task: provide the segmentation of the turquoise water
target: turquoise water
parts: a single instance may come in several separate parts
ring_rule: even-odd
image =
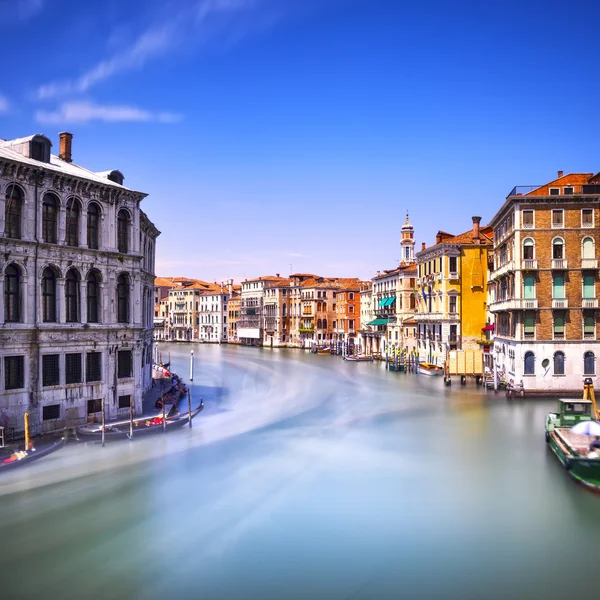
[[[206,407],[189,428],[151,439],[70,446],[26,468],[2,475],[0,482],[0,588],[3,598],[228,598],[292,599],[453,598],[563,598],[580,592],[594,598],[600,519],[600,498],[571,482],[544,444],[544,418],[555,402],[540,400],[511,400],[470,387],[444,388],[441,380],[389,372],[380,363],[347,363],[337,357],[308,355],[300,351],[195,345],[194,402],[203,397]],[[189,345],[163,346],[183,379],[189,379]]]

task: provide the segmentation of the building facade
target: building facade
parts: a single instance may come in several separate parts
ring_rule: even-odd
[[[596,358],[600,350],[599,331],[596,325],[598,318],[598,263],[597,252],[599,225],[600,176],[589,173],[564,174],[559,172],[558,177],[549,183],[535,188],[514,188],[490,223],[494,228],[494,253],[493,284],[490,289],[490,307],[495,319],[494,349],[495,368],[510,383],[528,393],[548,391],[581,393],[584,377],[596,378]]]
[[[0,143],[0,291],[4,299],[0,306],[0,411],[15,430],[22,430],[24,413],[28,411],[32,430],[36,433],[79,424],[98,415],[104,397],[107,419],[128,412],[131,403],[137,413],[141,411],[142,394],[151,384],[155,244],[159,232],[139,208],[145,194],[125,188],[120,170],[94,173],[72,163],[72,134],[60,133],[59,156],[51,155],[51,141],[42,134]]]

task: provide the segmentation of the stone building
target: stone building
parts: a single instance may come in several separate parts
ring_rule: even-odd
[[[525,393],[570,392],[580,395],[584,377],[596,378],[596,358],[600,350],[598,319],[598,264],[597,251],[599,224],[600,174],[578,173],[565,175],[559,171],[558,177],[549,183],[535,188],[514,188],[490,223],[494,228],[494,253],[493,284],[490,288],[490,309],[495,318],[495,331],[493,352],[495,368],[504,374],[508,382],[524,389]]]
[[[489,279],[489,255],[492,249],[492,230],[490,226],[480,227],[480,217],[473,217],[472,229],[457,236],[441,231],[437,232],[435,245],[422,249],[417,255],[419,294],[418,310],[414,317],[418,323],[419,351],[420,361],[443,365],[449,350],[460,350],[479,349],[483,329],[487,324],[487,283]]]
[[[228,316],[227,325],[228,333],[227,338],[228,343],[239,343],[237,327],[241,309],[241,286],[233,286],[229,296],[228,307]]]
[[[8,417],[10,426],[22,431],[24,413],[28,412],[33,433],[81,424],[99,413],[103,397],[108,419],[129,411],[130,401],[138,413],[141,409],[142,394],[151,382],[155,244],[159,232],[139,208],[145,194],[124,187],[122,173],[117,170],[95,173],[72,163],[72,134],[60,133],[59,156],[51,155],[51,142],[44,134],[0,142],[0,291],[4,300],[0,305],[0,411]]]
[[[344,344],[349,348],[357,344],[357,334],[360,328],[360,290],[363,282],[357,281],[353,283],[350,282],[340,283],[339,291],[336,294],[336,317],[333,328],[334,333],[333,336],[334,342],[338,342]]]
[[[264,289],[264,327],[262,345],[269,347],[278,347],[288,345],[290,336],[289,321],[289,305],[290,279],[282,278],[278,280],[267,282]]]

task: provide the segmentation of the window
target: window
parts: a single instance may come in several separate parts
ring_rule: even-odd
[[[449,269],[450,273],[457,273],[457,258],[456,256],[452,256],[450,257],[449,258]]]
[[[94,203],[90,203],[88,207],[87,216],[87,240],[88,248],[93,249],[99,249],[99,234],[100,212],[98,205]]]
[[[549,195],[557,196],[560,195],[560,189],[558,188],[550,188],[549,191]]]
[[[118,399],[118,408],[120,409],[129,408],[131,404],[131,395],[120,395]]]
[[[589,351],[584,353],[584,375],[595,375],[595,356],[593,352]]]
[[[553,240],[552,259],[564,259],[564,242],[561,238],[557,238]]]
[[[452,313],[456,313],[457,311],[457,296],[451,295],[453,296],[449,296],[449,312]]]
[[[127,253],[128,251],[129,218],[128,212],[124,210],[120,210],[118,214],[117,221],[117,237],[118,251],[121,253]]]
[[[524,318],[524,337],[530,339],[535,338],[535,318],[530,315]]]
[[[56,277],[54,271],[48,267],[44,269],[42,276],[42,293],[43,313],[42,317],[44,322],[56,322]]]
[[[89,352],[86,356],[86,382],[93,382],[102,381],[101,367],[102,365],[102,352]]]
[[[526,276],[523,281],[524,281],[523,286],[523,297],[526,299],[535,299],[535,279],[531,276]]]
[[[350,319],[349,322],[349,329],[352,330],[354,329],[354,319]]]
[[[130,350],[118,351],[118,378],[128,378],[132,377],[132,351]]]
[[[354,294],[353,292],[349,292],[349,300],[354,300]]]
[[[42,205],[42,238],[45,243],[56,243],[57,237],[58,199],[52,194],[45,194]]]
[[[31,141],[30,144],[31,144],[30,149],[32,159],[40,161],[45,161],[45,143],[38,141]]]
[[[42,417],[44,421],[51,420],[55,420],[60,418],[60,404],[55,404],[53,405],[48,405],[43,407]]]
[[[525,353],[524,360],[524,375],[535,375],[535,356],[533,352],[529,351]]]
[[[565,336],[565,320],[564,316],[560,315],[556,315],[554,318],[553,329],[554,339],[563,339]]]
[[[102,411],[102,399],[92,399],[87,401],[87,413],[88,415],[92,414],[99,413]]]
[[[594,213],[593,209],[582,209],[581,216],[581,224],[582,228],[594,228]]]
[[[564,187],[563,190],[563,194],[566,195],[573,195],[574,191],[574,188],[572,187]]]
[[[595,257],[594,240],[590,237],[585,237],[582,241],[582,258],[587,259],[592,259]]]
[[[42,360],[43,381],[42,385],[45,387],[59,385],[59,361],[60,355],[56,354],[43,355]]]
[[[65,383],[67,384],[82,383],[82,362],[80,353],[65,354]]]
[[[5,269],[4,288],[4,294],[5,322],[20,322],[20,271],[15,265],[11,264]]]
[[[348,310],[349,314],[353,314],[354,312],[354,307],[353,305],[349,305]]]
[[[534,229],[534,210],[523,210],[522,215],[522,225],[524,229]]]
[[[78,200],[72,198],[67,202],[66,217],[66,245],[76,247],[79,245],[79,230],[80,214],[81,208]]]
[[[554,375],[565,375],[565,356],[563,352],[559,351],[554,354]]]
[[[96,271],[91,271],[87,277],[87,323],[99,323],[100,303],[100,274]]]
[[[4,359],[5,390],[12,390],[24,388],[24,356],[5,356]]]
[[[79,321],[79,277],[77,273],[74,269],[70,269],[67,273],[65,284],[66,321],[69,323],[74,323]]]
[[[129,323],[129,276],[126,274],[120,274],[117,280],[117,315],[119,323]]]
[[[564,213],[563,209],[552,209],[552,228],[563,228],[564,224]]]
[[[595,339],[595,321],[594,316],[589,315],[584,317],[584,339]]]
[[[553,298],[560,299],[565,299],[565,285],[563,276],[558,275],[553,277]]]
[[[534,241],[530,238],[526,238],[523,243],[523,260],[530,260],[534,259]]]
[[[595,298],[595,287],[594,276],[588,275],[583,277],[583,298]]]
[[[21,239],[22,231],[22,219],[23,197],[23,193],[21,189],[15,185],[11,185],[6,189],[5,204],[5,225],[4,236],[8,238],[17,239]]]

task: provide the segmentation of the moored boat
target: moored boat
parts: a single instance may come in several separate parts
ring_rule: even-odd
[[[162,414],[153,417],[149,416],[138,418],[133,420],[133,438],[154,433],[158,433],[164,430],[168,432],[179,428],[187,423],[203,410],[204,405],[202,400],[200,406],[188,413],[180,414],[172,414],[176,411],[172,410],[163,422]],[[105,424],[105,440],[120,439],[130,438],[130,420],[120,420],[122,421],[109,422]],[[100,440],[102,437],[102,427],[101,423],[88,424],[77,429],[78,436],[84,440]]]
[[[549,413],[546,418],[546,425],[545,438],[549,447],[570,476],[583,485],[600,491],[600,434],[600,426],[597,422],[598,414],[591,380],[586,379],[584,390],[584,397],[580,400],[570,399],[559,399],[557,413]]]
[[[23,466],[50,454],[59,449],[64,445],[65,441],[64,437],[59,437],[51,440],[47,443],[40,442],[36,448],[34,446],[27,450],[20,451],[16,450],[10,454],[4,457],[0,456],[0,472],[11,469]]]
[[[372,356],[362,355],[357,355],[351,356],[353,355],[347,355],[349,356],[344,356],[343,359],[347,361],[373,361],[373,357]]]
[[[322,348],[317,350],[317,354],[331,354],[331,351],[329,347],[325,347],[327,348]]]
[[[419,363],[418,368],[418,372],[421,374],[433,376],[439,376],[443,375],[443,368],[437,365],[430,363]]]

